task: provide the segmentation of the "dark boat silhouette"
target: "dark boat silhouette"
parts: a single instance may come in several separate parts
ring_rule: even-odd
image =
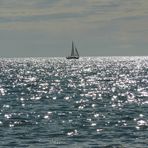
[[[68,59],[79,59],[79,54],[77,49],[74,45],[74,42],[72,40],[72,46],[71,55],[65,58]]]

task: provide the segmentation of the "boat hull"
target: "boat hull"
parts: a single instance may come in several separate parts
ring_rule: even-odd
[[[79,59],[79,57],[66,57],[66,59]]]

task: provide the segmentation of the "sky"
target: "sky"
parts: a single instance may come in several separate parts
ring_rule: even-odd
[[[73,40],[79,52],[80,56],[147,56],[148,54],[148,0],[0,0],[0,57],[64,57],[70,54],[72,40]]]

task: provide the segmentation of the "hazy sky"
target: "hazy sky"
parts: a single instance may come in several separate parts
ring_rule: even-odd
[[[0,57],[23,57],[21,56],[29,57],[36,56],[40,57],[49,56],[67,56],[70,52],[72,39],[75,43],[81,56],[107,56],[118,55],[122,56],[127,55],[148,55],[148,0],[0,0]]]

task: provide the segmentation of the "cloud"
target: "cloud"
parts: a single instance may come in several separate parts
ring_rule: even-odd
[[[21,29],[26,30],[30,29],[55,30],[57,29],[57,26],[62,29],[66,27],[70,29],[71,28],[83,29],[96,28],[102,27],[104,25],[112,23],[114,21],[121,21],[122,19],[126,22],[130,21],[129,25],[133,24],[131,20],[127,20],[135,17],[135,18],[142,17],[147,17],[148,11],[147,6],[148,8],[148,1],[146,0],[118,0],[80,0],[74,0],[76,1],[68,0],[13,0],[0,0],[0,29]],[[77,27],[73,26],[77,24]],[[135,21],[133,18],[133,23]]]
[[[1,0],[0,3],[0,17],[10,17],[8,18],[18,17],[22,18],[31,16],[32,18],[38,16],[56,15],[63,14],[73,14],[73,16],[71,15],[71,19],[72,18],[76,15],[81,17],[83,15],[85,20],[88,16],[88,20],[93,17],[97,19],[98,20],[105,20],[131,16],[140,16],[147,15],[148,10],[147,9],[148,5],[148,1],[144,0],[139,1],[137,0],[123,0],[125,1],[117,0],[119,1],[113,0],[77,0],[73,1],[67,0],[41,0],[43,1],[37,0]],[[62,16],[65,17],[64,15]]]

